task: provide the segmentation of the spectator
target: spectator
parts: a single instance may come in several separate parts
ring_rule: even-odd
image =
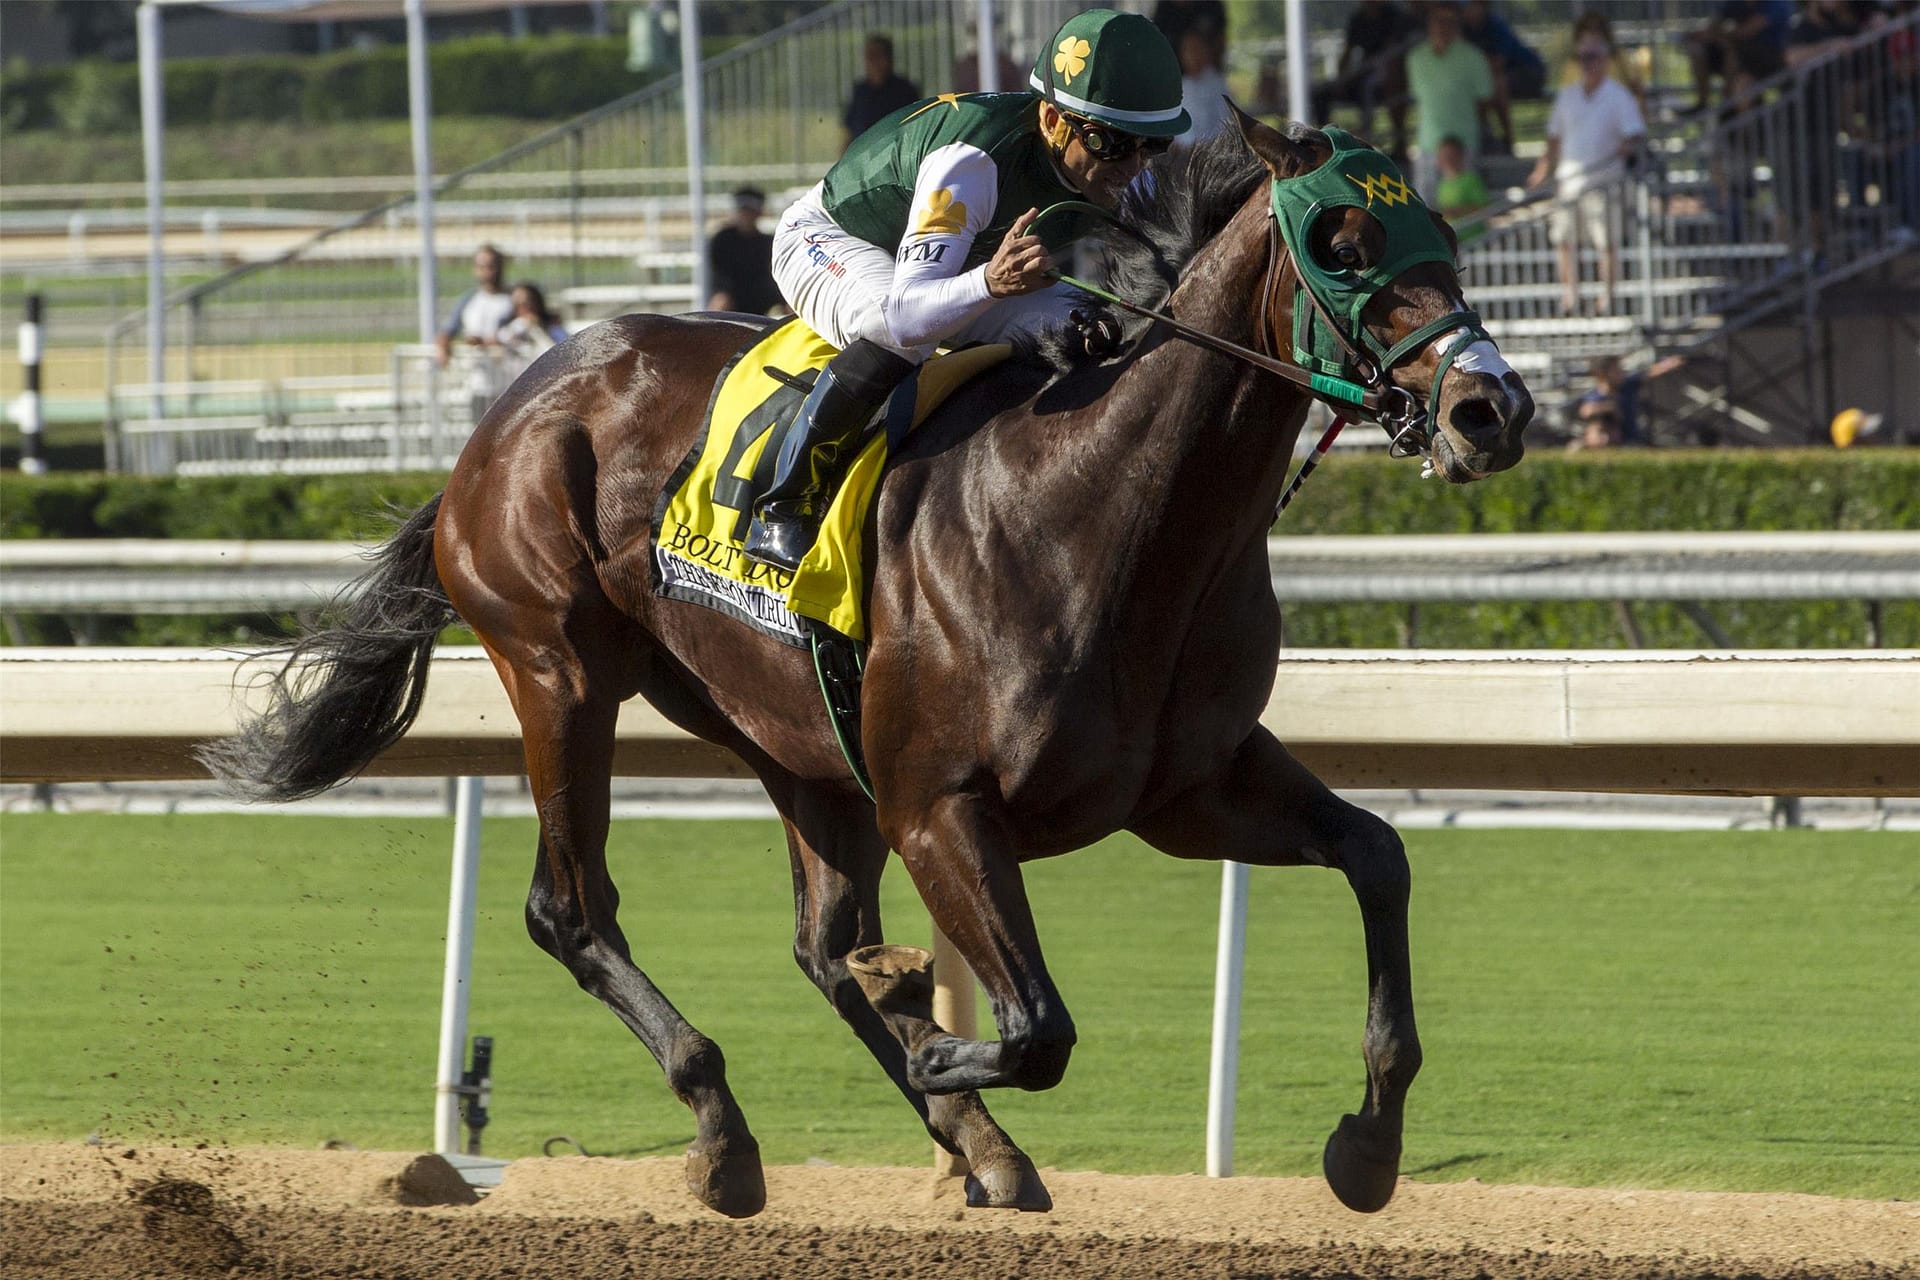
[[[1487,56],[1493,75],[1494,90],[1492,110],[1499,133],[1498,140],[1505,154],[1512,154],[1514,140],[1511,116],[1511,103],[1515,98],[1530,100],[1546,96],[1546,66],[1539,54],[1524,42],[1502,16],[1495,12],[1489,0],[1467,0],[1462,13],[1462,36]]]
[[[1568,452],[1593,451],[1620,447],[1625,441],[1617,412],[1611,402],[1584,398],[1577,407],[1577,422],[1579,434],[1570,439],[1566,447]]]
[[[476,250],[473,261],[474,288],[458,298],[436,338],[436,364],[444,370],[449,365],[456,340],[461,344],[473,420],[477,422],[503,387],[499,371],[497,334],[514,316],[513,298],[502,286],[507,257],[493,244],[483,244]]]
[[[731,219],[710,237],[707,248],[712,293],[706,304],[710,310],[766,314],[782,300],[771,270],[773,237],[759,229],[759,219],[765,207],[765,195],[756,188],[744,187],[733,193],[734,211]]]
[[[1226,57],[1227,14],[1224,0],[1157,0],[1150,19],[1166,38],[1169,45],[1178,53],[1183,39],[1189,31],[1199,31],[1211,45],[1211,60],[1214,66],[1224,68]]]
[[[1435,0],[1428,9],[1427,38],[1406,55],[1406,74],[1410,93],[1418,114],[1414,171],[1416,186],[1429,205],[1436,199],[1438,144],[1451,135],[1461,140],[1471,158],[1478,156],[1483,118],[1490,108],[1494,90],[1491,67],[1485,55],[1462,39],[1459,6],[1450,0]]]
[[[1694,114],[1708,109],[1712,79],[1718,77],[1723,81],[1727,105],[1737,111],[1750,105],[1756,83],[1782,69],[1792,13],[1791,0],[1723,0],[1712,23],[1691,33],[1685,38],[1694,87],[1694,101],[1682,114]]]
[[[550,310],[540,288],[531,282],[520,282],[512,288],[513,317],[498,331],[497,340],[503,350],[509,381],[527,368],[540,355],[568,337],[567,332]]]
[[[1646,381],[1664,376],[1686,363],[1686,357],[1676,355],[1659,359],[1640,372],[1628,374],[1618,356],[1597,357],[1589,367],[1594,386],[1581,399],[1576,411],[1583,426],[1593,419],[1605,418],[1614,434],[1611,444],[1641,445],[1648,443],[1637,412]]]
[[[1337,76],[1314,91],[1313,108],[1315,121],[1327,122],[1336,103],[1349,103],[1360,109],[1360,135],[1371,134],[1375,107],[1385,105],[1392,125],[1392,152],[1403,157],[1407,151],[1404,53],[1420,35],[1420,27],[1406,11],[1390,0],[1363,0],[1348,18]]]
[[[1218,42],[1197,24],[1188,27],[1176,46],[1182,73],[1182,106],[1192,118],[1192,127],[1176,141],[1176,148],[1190,147],[1218,133],[1228,125],[1229,119],[1225,96],[1228,91],[1227,81],[1217,61]]]
[[[1614,306],[1623,209],[1618,188],[1646,134],[1645,124],[1634,96],[1609,74],[1613,53],[1610,29],[1603,18],[1590,13],[1576,23],[1574,45],[1581,78],[1559,90],[1549,119],[1546,150],[1528,179],[1528,186],[1538,188],[1553,178],[1558,202],[1550,217],[1549,234],[1556,244],[1564,315],[1575,315],[1579,309],[1578,236],[1583,229],[1600,258],[1601,314],[1609,313]]]
[[[1491,203],[1491,196],[1482,178],[1469,166],[1465,147],[1457,136],[1449,135],[1441,141],[1437,153],[1437,162],[1440,176],[1437,184],[1435,208],[1450,221],[1466,217]],[[1476,226],[1460,234],[1459,238],[1464,244],[1486,233],[1484,226]]]
[[[864,48],[865,77],[853,85],[843,119],[846,135],[843,147],[887,115],[920,99],[922,95],[917,85],[895,73],[894,48],[891,38],[882,34],[873,34],[867,38]]]

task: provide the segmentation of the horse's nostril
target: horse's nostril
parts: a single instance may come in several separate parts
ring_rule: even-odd
[[[1461,436],[1471,440],[1500,433],[1505,424],[1500,405],[1488,397],[1472,397],[1457,401],[1450,410],[1449,423]]]

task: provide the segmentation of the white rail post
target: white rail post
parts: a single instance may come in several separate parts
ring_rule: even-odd
[[[155,420],[165,417],[165,318],[164,105],[161,13],[158,4],[148,0],[136,10],[137,46],[148,229],[148,271],[147,308],[148,382],[152,385],[150,415]]]
[[[999,82],[999,58],[994,6],[996,0],[977,0],[977,59],[979,90],[984,93],[995,93],[1001,90]]]
[[[957,949],[936,924],[932,929],[934,967],[933,1020],[946,1030],[964,1039],[973,1039],[976,1035],[975,977]],[[934,1169],[937,1176],[954,1177],[965,1176],[970,1170],[965,1158],[949,1152],[936,1144],[934,1150]]]
[[[1238,1046],[1243,982],[1249,869],[1245,864],[1230,861],[1223,864],[1206,1131],[1206,1170],[1208,1177],[1231,1177],[1233,1162],[1233,1129],[1237,1098]],[[1309,120],[1309,52],[1303,0],[1287,0],[1285,13],[1288,74],[1289,113],[1295,121]]]
[[[1232,1175],[1237,1082],[1239,1028],[1246,929],[1246,910],[1249,870],[1246,864],[1230,861],[1223,864],[1221,905],[1219,921],[1206,1131],[1206,1172],[1209,1177],[1227,1177]]]
[[[460,1121],[461,1086],[467,1037],[482,811],[482,778],[468,776],[458,780],[441,1013],[434,1126],[434,1150],[449,1156],[461,1152]]]
[[[693,258],[693,310],[705,309],[712,292],[705,233],[704,111],[698,0],[679,0],[681,55],[688,176],[690,233]]]
[[[435,341],[437,325],[437,256],[434,183],[431,153],[431,102],[427,20],[424,0],[405,0],[404,10],[408,40],[409,107],[416,204],[420,238],[420,257],[417,294],[419,342],[430,345]],[[426,368],[426,423],[428,430],[428,467],[443,466],[447,449],[443,434],[442,392],[437,359],[429,359]]]
[[[417,296],[419,337],[421,343],[433,343],[437,324],[437,259],[431,139],[431,107],[429,62],[424,0],[405,0],[404,8],[408,43],[409,102],[417,216],[419,224],[421,256]]]
[[[1294,121],[1311,124],[1310,77],[1310,48],[1305,16],[1304,0],[1287,0],[1285,11],[1285,34],[1288,75],[1289,114]]]

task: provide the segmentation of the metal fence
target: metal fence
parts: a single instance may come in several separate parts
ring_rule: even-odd
[[[134,412],[117,424],[121,466],[136,473],[190,475],[434,470],[451,468],[472,426],[470,385],[477,376],[490,388],[504,385],[500,354],[464,353],[443,372],[432,346],[400,343],[388,349],[389,369],[381,374],[294,375],[277,378],[132,384],[118,389]]]
[[[190,464],[205,469],[299,458],[301,434],[246,447],[244,428],[183,407],[212,399],[278,430],[288,416],[286,387],[298,386],[301,403],[326,399],[317,379],[346,379],[334,416],[350,416],[378,387],[390,387],[396,434],[421,430],[410,414],[432,404],[447,415],[440,429],[462,438],[473,424],[466,397],[427,394],[392,372],[417,337],[418,229],[416,202],[408,195],[326,228],[278,256],[172,293],[166,304],[167,383],[128,381],[143,365],[149,318],[141,311],[114,322],[106,337],[107,423],[111,465],[134,470]],[[508,282],[536,282],[570,324],[638,309],[679,310],[692,306],[696,229],[690,225],[681,76],[675,75],[439,181],[434,209],[443,302],[463,292],[475,248],[490,242],[509,255]],[[862,46],[870,32],[891,36],[900,73],[931,89],[949,84],[974,41],[972,0],[846,0],[703,63],[707,186],[717,194],[748,180],[771,189],[775,201],[818,180],[843,146],[842,112],[848,88],[862,74]],[[1016,63],[1076,5],[1069,0],[1004,5],[1005,45]],[[261,389],[252,408],[240,404],[244,382]],[[197,384],[220,384],[219,395],[192,390]]]
[[[1715,211],[1721,236],[1731,245],[1768,241],[1784,250],[1777,258],[1730,258],[1724,270],[1724,303],[1751,311],[1749,303],[1785,287],[1796,292],[1820,287],[1873,265],[1912,245],[1920,222],[1920,13],[1909,13],[1768,81],[1755,106],[1716,124],[1706,138]]]
[[[1588,198],[1605,203],[1619,231],[1617,290],[1603,315],[1593,247],[1581,243],[1580,317],[1560,315],[1560,269],[1551,225],[1557,204],[1551,196],[1506,203],[1462,223],[1464,278],[1470,298],[1498,337],[1516,340],[1549,366],[1549,386],[1593,356],[1637,348],[1685,348],[1786,307],[1809,305],[1820,289],[1869,269],[1911,246],[1920,227],[1920,92],[1914,53],[1920,14],[1908,14],[1760,85],[1749,108],[1644,156],[1637,168]]]

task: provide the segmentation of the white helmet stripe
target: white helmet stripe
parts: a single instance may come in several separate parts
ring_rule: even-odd
[[[1154,123],[1175,120],[1182,114],[1183,109],[1178,103],[1171,108],[1157,111],[1131,111],[1102,106],[1081,98],[1055,86],[1052,90],[1052,98],[1057,104],[1094,118],[1122,122]],[[1037,74],[1030,74],[1030,86],[1045,97],[1048,91]]]

